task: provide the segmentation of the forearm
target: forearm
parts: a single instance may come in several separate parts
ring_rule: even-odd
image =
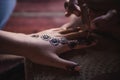
[[[23,51],[21,50],[25,48],[23,44],[24,44],[25,40],[24,36],[21,34],[9,32],[0,30],[0,51],[3,51],[7,53],[8,53],[16,54],[21,55],[18,53]]]

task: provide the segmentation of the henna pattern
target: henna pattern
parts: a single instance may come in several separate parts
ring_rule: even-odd
[[[42,39],[46,41],[48,41],[52,38],[51,37],[47,35],[45,35],[41,36]]]
[[[38,35],[33,35],[31,37],[39,38],[38,37],[40,36]]]
[[[79,44],[78,40],[72,40],[68,42],[68,46],[71,48],[73,48]]]
[[[60,41],[61,45],[62,43],[63,45],[68,43],[68,40],[65,38],[61,38]]]
[[[49,41],[52,45],[56,46],[60,44],[60,40],[58,39],[54,38]]]
[[[52,37],[48,35],[42,35],[40,38],[46,41],[49,41],[50,44],[54,46],[57,46],[61,44],[64,45],[68,45],[68,47],[72,49],[76,47],[78,45],[84,44],[88,45],[92,43],[93,40],[94,42],[94,38],[90,37],[91,38],[81,38],[77,40],[67,40],[66,38],[62,37],[63,38],[58,38]],[[33,35],[35,36],[31,36],[37,38],[38,38],[39,35]]]
[[[46,41],[49,41],[51,45],[52,43],[53,46],[57,46],[61,44],[63,45],[67,44],[70,48],[74,48],[78,43],[78,41],[76,40],[68,40],[65,38],[57,38],[51,37],[47,35],[42,35],[41,38]]]

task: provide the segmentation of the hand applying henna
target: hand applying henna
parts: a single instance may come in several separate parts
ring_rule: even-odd
[[[80,16],[80,11],[81,13],[80,7],[78,5],[78,0],[66,0],[65,4],[64,2],[65,11],[66,9],[65,16],[69,17],[67,16],[71,16],[69,15],[74,14],[78,16]]]

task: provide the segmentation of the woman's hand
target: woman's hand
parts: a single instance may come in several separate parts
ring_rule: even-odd
[[[80,49],[88,47],[95,45],[95,41],[93,40],[89,41],[88,42],[86,38],[85,40],[86,33],[81,31],[82,32],[76,32],[76,31],[81,29],[69,30],[65,30],[61,28],[54,28],[56,29],[51,29],[47,30],[37,33],[28,35],[16,33],[13,33],[4,31],[0,31],[0,37],[2,41],[0,41],[1,42],[2,42],[0,46],[3,48],[0,48],[16,55],[24,56],[25,57],[38,64],[46,65],[55,67],[60,68],[67,70],[74,71],[78,71],[80,70],[80,66],[77,63],[60,58],[59,55],[64,52],[69,51],[73,49]],[[80,38],[79,39],[79,40],[76,39]]]
[[[31,44],[31,46],[32,48],[28,50],[29,52],[28,58],[32,60],[32,61],[36,63],[45,65],[52,66],[68,70],[74,71],[78,71],[80,70],[80,66],[78,66],[78,64],[74,62],[63,59],[59,57],[60,54],[64,52],[69,51],[73,49],[80,49],[88,47],[95,45],[95,43],[93,40],[88,46],[86,42],[81,42],[78,40],[77,42],[78,37],[79,39],[81,34],[83,37],[83,33],[81,32],[74,32],[78,29],[74,30],[64,30],[61,28],[54,28],[56,29],[51,29],[37,33],[29,35],[31,38],[35,39],[35,40],[34,44]],[[33,45],[35,45],[34,47],[33,49]]]

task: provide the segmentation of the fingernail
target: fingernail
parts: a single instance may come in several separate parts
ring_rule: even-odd
[[[80,70],[80,66],[78,64],[75,68],[74,66],[74,71],[79,71]]]
[[[68,71],[76,72],[77,70],[77,73],[80,69],[80,66],[78,65],[74,65],[72,66],[68,66],[66,67]]]

